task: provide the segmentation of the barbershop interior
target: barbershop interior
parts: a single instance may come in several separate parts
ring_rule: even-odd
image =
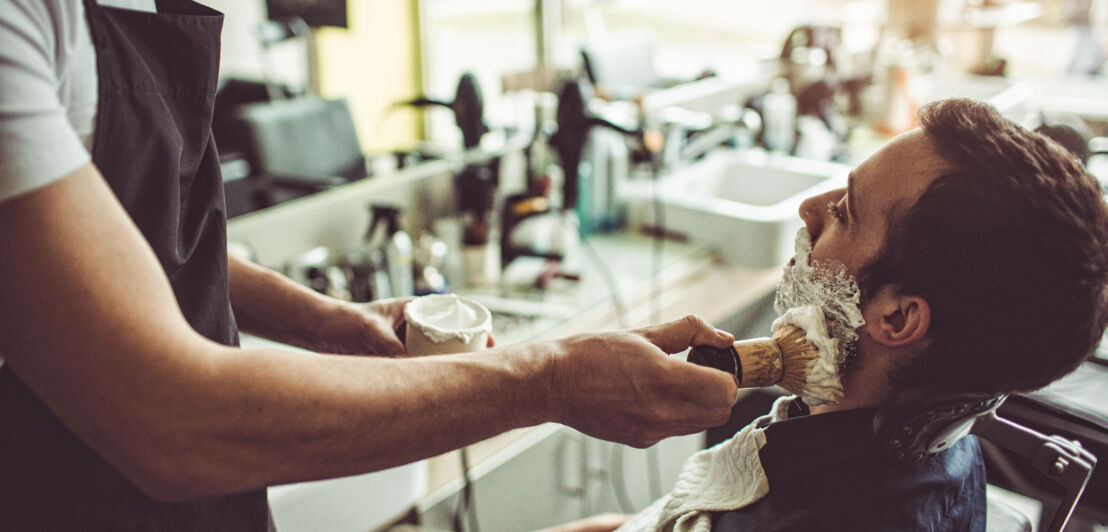
[[[780,0],[775,2],[611,0],[210,1],[226,15],[213,133],[219,145],[233,250],[328,295],[362,302],[387,297],[459,294],[487,307],[498,346],[597,329],[637,327],[694,314],[742,339],[769,336],[781,267],[793,256],[802,200],[844,185],[847,173],[894,136],[917,127],[917,109],[931,101],[960,96],[988,102],[1007,118],[1060,142],[1108,187],[1108,3],[1100,0]],[[606,512],[635,513],[670,490],[688,456],[728,438],[785,392],[777,388],[743,389],[728,425],[639,449],[602,441],[554,423],[513,431],[428,460],[361,476],[269,488],[273,515],[280,530],[375,530],[410,522],[430,530],[533,530]],[[1060,530],[1108,530],[1108,477],[1092,455],[1108,456],[1108,410],[1101,394],[1108,382],[1107,344],[1073,373],[1046,388],[976,408],[961,400],[919,403],[948,414],[922,422],[935,446],[971,431],[979,435],[988,477],[988,530]]]
[[[614,443],[553,422],[516,429],[405,465],[357,475],[270,486],[266,492],[277,531],[548,531],[584,519],[610,531],[595,516],[634,515],[624,530],[726,530],[735,503],[714,502],[711,467],[712,453],[793,392],[807,399],[817,370],[788,387],[788,348],[777,376],[746,384],[757,369],[739,345],[748,340],[777,344],[782,292],[834,290],[803,266],[822,249],[813,226],[828,223],[842,210],[833,191],[866,184],[867,173],[907,171],[912,164],[886,150],[917,130],[928,104],[955,97],[986,103],[1001,116],[1046,139],[1096,180],[1100,200],[1108,202],[1108,0],[334,0],[198,0],[225,15],[211,128],[223,181],[229,255],[277,271],[314,292],[356,303],[408,297],[406,344],[410,352],[445,353],[491,349],[591,332],[642,328],[692,315],[735,337],[731,350],[696,345],[669,355],[733,374],[741,388],[726,424],[641,447]],[[985,471],[984,515],[968,531],[1108,531],[1108,470],[1096,458],[1108,459],[1108,342],[1101,327],[1099,346],[1044,387],[1008,393],[960,393],[927,387],[898,394],[865,419],[876,447],[871,459],[920,464],[976,437]],[[638,516],[688,503],[704,512],[644,526]],[[826,307],[831,376],[846,366]],[[300,349],[244,332],[243,348]],[[821,530],[862,530],[829,520]],[[795,322],[802,342],[819,334]],[[877,513],[888,501],[850,510]],[[448,336],[476,324],[481,333]],[[880,193],[899,193],[894,181]],[[833,498],[807,504],[835,506]]]

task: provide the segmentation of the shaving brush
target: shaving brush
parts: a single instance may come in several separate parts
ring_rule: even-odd
[[[786,324],[777,328],[772,337],[736,341],[729,349],[719,349],[709,346],[696,346],[689,352],[688,361],[700,365],[714,368],[736,375],[740,388],[749,388],[779,385],[791,393],[804,396],[808,393],[808,376],[821,357],[820,348],[808,341],[806,331],[798,325]]]

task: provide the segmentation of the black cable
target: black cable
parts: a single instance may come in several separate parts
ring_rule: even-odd
[[[612,473],[612,481],[614,494],[621,512],[628,514],[637,512],[630,498],[623,472],[623,446],[619,444],[612,444],[609,462]]]
[[[462,474],[463,476],[463,488],[458,494],[452,520],[454,524],[452,528],[453,532],[465,532],[465,528],[463,519],[466,503],[467,505],[465,488],[468,484],[467,472],[463,464]],[[459,453],[465,453],[461,449]],[[465,461],[463,457],[463,462]]]
[[[651,289],[652,320],[655,324],[661,321],[661,297],[660,274],[664,250],[665,218],[657,184],[659,173],[656,165],[652,177],[652,196],[654,211],[653,251]],[[635,511],[625,480],[622,461],[622,445],[613,445],[610,459],[612,474],[613,491],[622,512],[631,513]],[[616,306],[621,327],[627,328],[623,304],[611,272],[588,241],[585,234],[578,225],[579,234],[583,245],[591,258],[606,279],[612,294],[613,301]],[[652,501],[662,496],[660,465],[656,446],[647,450],[647,465]]]
[[[599,271],[609,289],[610,295],[616,310],[618,322],[621,328],[625,329],[629,327],[626,316],[626,310],[615,278],[610,269],[599,254],[592,245],[579,222],[577,222],[577,230],[582,247],[594,265]]]
[[[660,178],[660,170],[657,164],[651,163],[653,171],[651,176],[652,182],[651,186],[654,215],[653,250],[652,260],[651,303],[653,311],[653,322],[658,323],[662,322],[661,283],[661,272],[664,255],[665,218],[664,207],[658,189],[658,182]],[[652,501],[662,496],[660,463],[659,463],[657,445],[647,449],[649,482],[650,482]]]
[[[656,500],[662,497],[663,493],[661,478],[659,452],[657,443],[647,449],[648,470],[650,474],[649,482],[651,495],[651,501]]]
[[[469,523],[468,528],[469,532],[479,532],[475,503],[473,500],[473,490],[472,483],[469,473],[469,465],[467,449],[464,447],[459,450],[461,465],[463,485],[461,492],[458,496],[458,502],[455,508],[453,519],[453,528],[454,532],[466,532],[466,526],[464,518],[468,518]]]
[[[651,286],[652,294],[651,299],[653,322],[658,323],[662,321],[661,298],[661,271],[664,252],[665,218],[664,207],[658,189],[658,182],[660,178],[658,170],[656,166],[651,177],[652,181],[651,189],[654,217],[652,268]]]

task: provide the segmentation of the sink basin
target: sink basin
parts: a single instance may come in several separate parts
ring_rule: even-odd
[[[963,97],[983,101],[992,105],[1005,116],[1018,121],[1029,111],[1027,105],[1032,95],[1032,88],[1028,82],[992,76],[956,75],[922,80],[920,93],[916,95],[919,102],[926,103],[931,101],[955,97]]]
[[[798,214],[799,205],[807,198],[845,185],[849,167],[840,164],[802,159],[759,151],[722,149],[710,153],[703,159],[689,166],[661,177],[657,185],[657,196],[663,215],[659,221],[654,215],[654,193],[646,186],[629,193],[629,217],[633,224],[681,234],[715,248],[724,262],[753,267],[779,267],[792,256],[794,236],[802,224]]]
[[[313,531],[355,532],[379,529],[401,517],[417,505],[427,488],[427,461],[421,461],[382,471],[327,480],[276,486],[268,488],[268,497],[277,530],[284,532]]]

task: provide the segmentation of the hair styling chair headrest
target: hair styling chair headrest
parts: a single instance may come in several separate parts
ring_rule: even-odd
[[[979,416],[996,410],[1006,398],[1007,394],[965,394],[930,388],[913,388],[901,392],[875,414],[873,421],[873,430],[878,443],[886,449],[891,456],[901,461],[919,461],[949,447],[970,432],[975,421]]]

